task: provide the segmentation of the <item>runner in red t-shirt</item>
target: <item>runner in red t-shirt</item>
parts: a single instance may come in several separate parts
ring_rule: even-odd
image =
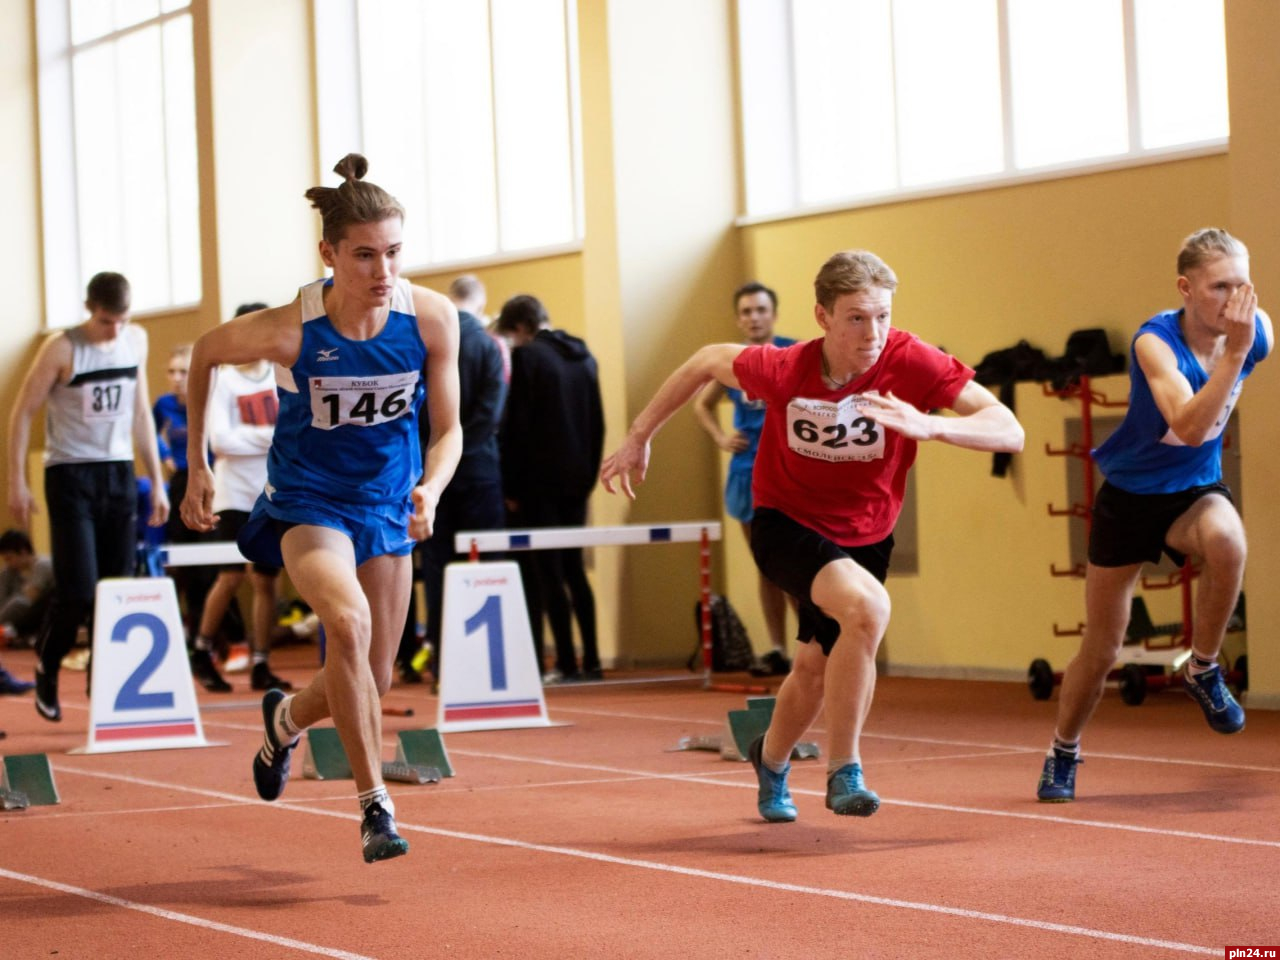
[[[891,306],[898,278],[882,260],[868,251],[845,251],[830,257],[815,279],[815,317],[825,336],[789,347],[718,344],[701,348],[672,375],[636,419],[621,447],[603,462],[601,480],[614,493],[614,480],[628,497],[647,472],[651,440],[661,426],[711,379],[765,400],[768,406],[752,483],[756,509],[750,544],[759,569],[799,602],[798,646],[791,673],[781,686],[769,731],[751,745],[750,758],[759,780],[758,808],[765,821],[794,821],[798,815],[786,782],[791,751],[825,706],[829,767],[826,806],[841,815],[869,816],[879,808],[879,797],[864,784],[858,740],[874,693],[876,650],[887,628],[890,604],[884,585],[906,478],[920,440],[935,440],[975,450],[1018,452],[1024,435],[1012,412],[973,379],[972,369],[912,335],[891,328]],[[929,410],[953,410],[955,417],[933,416]]]

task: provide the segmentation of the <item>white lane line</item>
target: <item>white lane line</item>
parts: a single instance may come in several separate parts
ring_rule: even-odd
[[[1280,841],[1212,834],[1126,824],[1115,822],[1079,819],[1070,817],[895,799],[882,796],[882,804],[983,816],[1001,817],[1090,827],[1137,833],[1280,849]],[[591,770],[618,775],[647,776],[658,779],[750,789],[756,789],[756,783],[730,783],[700,775],[654,773],[600,765],[573,763],[506,754],[450,749],[453,754],[522,763]],[[820,797],[825,795],[824,791],[791,786],[791,793]]]
[[[582,849],[532,843],[517,839],[464,832],[398,821],[399,830],[598,862],[764,889],[808,895],[1013,926],[1125,944],[1154,947],[1188,953],[1217,956],[1221,950],[1194,944],[1158,939],[996,913],[783,882],[632,858],[625,858]],[[218,791],[122,775],[63,768],[68,772],[223,799],[239,799],[243,804],[355,821],[359,820],[356,814],[316,808],[302,803],[279,802],[267,804]],[[697,778],[648,774],[655,779],[673,779],[733,786],[750,786]],[[11,873],[0,868],[0,874],[64,889],[64,885]],[[169,912],[121,901],[116,904],[163,916]],[[223,925],[175,914],[171,918],[222,929]],[[554,766],[581,766],[587,769],[610,769],[587,765],[574,765],[551,761],[532,761]],[[105,902],[118,902],[115,898],[87,891],[82,892]],[[245,934],[275,942],[276,938],[249,931]],[[335,953],[325,955],[366,960],[353,954]],[[302,949],[313,946],[287,940],[287,944]],[[525,758],[486,754],[501,759],[521,760]],[[66,892],[80,893],[80,888],[65,887]],[[225,928],[227,932],[238,932],[238,928]],[[634,771],[644,777],[646,772]]]
[[[1175,765],[1182,765],[1231,770],[1271,773],[1280,773],[1280,766],[1244,764],[1220,761],[1208,761],[1185,758],[1100,752],[1089,750],[1084,755],[1090,758]],[[1047,749],[1047,741],[1037,746],[900,735],[863,731],[863,739],[1006,751],[1010,753],[1037,753],[1043,755]],[[562,712],[598,716],[603,718],[652,720],[684,724],[697,724],[723,727],[726,720],[681,716],[675,716],[579,708],[566,708]],[[816,725],[806,735],[826,732]],[[921,761],[934,758],[920,757]]]
[[[5,869],[0,866],[0,877],[50,890],[149,915],[164,920],[182,923],[207,930],[264,942],[280,947],[339,960],[375,960],[367,956],[294,939],[265,933],[247,928],[230,925],[129,900],[92,890]]]

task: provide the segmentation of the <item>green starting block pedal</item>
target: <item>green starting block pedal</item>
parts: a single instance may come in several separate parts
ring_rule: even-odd
[[[353,779],[353,772],[336,728],[326,727],[308,729],[306,735],[306,752],[303,765],[304,778],[323,780]]]
[[[722,759],[746,762],[750,745],[755,738],[763,735],[770,725],[776,701],[776,697],[754,697],[747,700],[746,709],[729,711],[726,734],[723,738],[720,751]],[[815,759],[821,755],[816,742],[801,741],[792,749],[791,760]]]
[[[432,728],[427,729],[400,731],[398,735],[396,762],[416,766],[430,768],[437,771],[438,776],[453,777],[454,772],[439,730]]]
[[[430,729],[418,731],[405,731],[400,733],[396,760],[382,762],[383,780],[419,784],[438,782],[444,776],[452,776],[453,772],[438,731]],[[328,780],[353,779],[353,774],[349,760],[335,728],[309,728],[306,737],[306,751],[303,763],[303,776],[309,779]]]
[[[22,809],[30,805],[57,805],[60,800],[47,754],[10,755],[3,758],[3,768],[0,774],[0,790],[4,795],[3,801],[4,809]]]

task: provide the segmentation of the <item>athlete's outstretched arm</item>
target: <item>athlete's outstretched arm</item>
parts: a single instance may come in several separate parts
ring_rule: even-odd
[[[733,371],[734,361],[745,348],[742,344],[713,344],[700,349],[671,375],[636,418],[619,448],[604,460],[601,470],[601,480],[607,492],[614,493],[613,480],[617,477],[620,490],[629,498],[634,499],[633,485],[643,481],[648,467],[651,440],[666,421],[713,379],[726,387],[737,388],[739,384]]]
[[[1011,410],[976,381],[969,381],[950,408],[957,416],[938,416],[927,414],[889,393],[882,395],[875,392],[864,393],[863,398],[878,423],[912,439],[938,441],[969,449],[992,452],[1021,452],[1024,444],[1024,431]]]

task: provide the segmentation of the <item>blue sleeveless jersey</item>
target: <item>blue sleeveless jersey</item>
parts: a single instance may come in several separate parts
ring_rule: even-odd
[[[735,431],[743,434],[749,441],[748,447],[731,455],[729,468],[732,471],[745,471],[749,474],[753,467],[764,422],[765,404],[763,400],[747,397],[739,388],[727,388],[726,392],[733,405],[733,423]],[[770,342],[772,345],[780,347],[790,346],[796,343],[795,339],[782,336],[774,336]]]
[[[301,348],[296,362],[288,370],[277,366],[278,419],[268,458],[267,500],[275,503],[298,496],[333,501],[350,506],[403,504],[421,477],[422,465],[417,419],[424,395],[423,372],[427,353],[417,323],[410,283],[398,279],[385,326],[370,340],[351,340],[338,333],[325,313],[323,290],[332,281],[320,280],[303,287],[300,292],[302,329]]]
[[[1119,428],[1092,453],[1106,480],[1120,489],[1137,494],[1173,493],[1218,482],[1222,479],[1221,458],[1222,434],[1245,381],[1257,363],[1266,357],[1268,351],[1262,321],[1255,315],[1255,341],[1231,393],[1208,438],[1198,446],[1187,446],[1169,427],[1155,403],[1149,385],[1136,356],[1133,344],[1130,349],[1130,392],[1128,410]],[[1170,346],[1175,356],[1178,370],[1185,376],[1193,392],[1199,392],[1210,378],[1184,341],[1180,325],[1182,310],[1170,310],[1157,315],[1141,325],[1132,342],[1146,334],[1154,334]]]

